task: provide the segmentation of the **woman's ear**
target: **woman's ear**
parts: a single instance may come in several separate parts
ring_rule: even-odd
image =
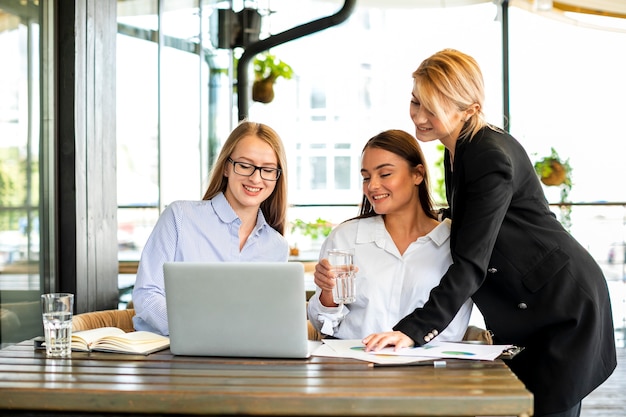
[[[425,168],[423,164],[418,164],[414,169],[414,185],[419,185],[423,182],[424,178]]]
[[[480,111],[480,106],[478,103],[474,103],[468,107],[465,111],[464,113],[465,113],[464,121],[468,120],[475,115]]]

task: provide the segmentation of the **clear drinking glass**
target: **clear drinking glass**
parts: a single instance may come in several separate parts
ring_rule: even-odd
[[[71,356],[72,317],[73,311],[74,295],[67,293],[51,293],[41,295],[41,300],[43,319],[43,323],[46,353],[47,357],[67,357]]]
[[[352,249],[332,249],[327,251],[327,258],[331,266],[331,270],[334,274],[336,280],[336,284],[333,290],[333,298],[335,303],[340,304],[344,304],[353,303],[356,299],[356,275],[353,261],[354,253]]]

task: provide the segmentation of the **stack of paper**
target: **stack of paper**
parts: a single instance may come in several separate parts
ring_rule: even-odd
[[[359,340],[324,339],[322,345],[312,354],[316,356],[343,357],[357,359],[375,363],[411,363],[421,361],[431,361],[435,359],[443,359],[447,358],[477,360],[493,360],[497,358],[505,351],[514,346],[510,345],[492,345],[445,342],[438,342],[434,341],[420,347],[402,348],[396,351],[394,347],[387,347],[375,352],[365,352],[363,343]]]

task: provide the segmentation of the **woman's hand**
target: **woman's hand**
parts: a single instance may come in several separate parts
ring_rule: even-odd
[[[335,279],[331,271],[331,266],[328,260],[325,258],[322,259],[316,264],[314,274],[314,283],[321,289],[320,300],[321,304],[327,307],[335,307],[338,305],[333,300],[332,291],[336,284]]]
[[[365,345],[365,352],[376,351],[388,346],[394,346],[394,351],[407,347],[414,347],[414,342],[410,337],[399,331],[392,331],[390,332],[378,333],[372,334],[364,338],[362,341]]]

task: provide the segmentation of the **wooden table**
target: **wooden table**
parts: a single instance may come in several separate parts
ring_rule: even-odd
[[[91,415],[217,415],[382,416],[495,416],[532,416],[534,399],[503,361],[485,362],[453,360],[444,368],[412,366],[373,368],[365,362],[351,359],[314,357],[308,360],[288,359],[247,359],[173,356],[168,350],[147,356],[100,353],[73,353],[71,359],[47,359],[44,352],[33,350],[32,342],[28,341],[0,350],[0,414],[31,416]]]

